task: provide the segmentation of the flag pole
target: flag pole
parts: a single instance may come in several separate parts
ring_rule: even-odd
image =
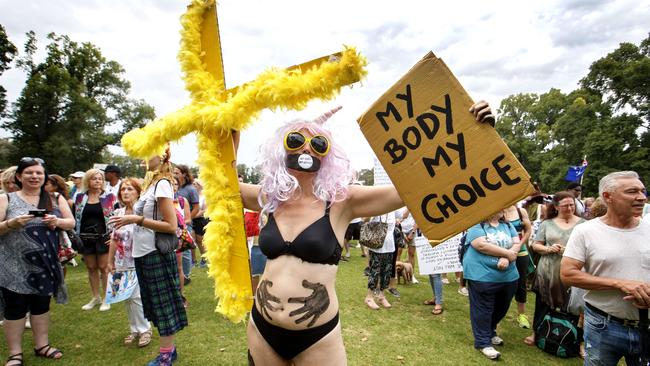
[[[585,168],[582,175],[581,175],[580,180],[580,184],[582,187],[583,183],[584,176],[586,172],[586,168]],[[588,156],[584,155],[583,162],[583,164],[585,160],[586,162],[586,157]]]

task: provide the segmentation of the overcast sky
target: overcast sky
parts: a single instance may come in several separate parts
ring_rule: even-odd
[[[367,78],[361,83],[345,89],[336,100],[329,102],[313,101],[306,110],[274,113],[266,111],[253,127],[243,133],[239,161],[249,165],[258,163],[258,145],[281,123],[299,116],[311,118],[336,105],[345,107],[327,122],[336,139],[343,144],[355,168],[372,168],[374,155],[357,126],[356,119],[415,63],[430,50],[443,59],[475,100],[486,99],[496,108],[503,98],[521,92],[543,93],[554,87],[566,92],[574,89],[592,62],[612,51],[622,42],[638,43],[650,32],[650,0],[582,1],[403,1],[267,1],[221,0],[218,7],[227,88],[253,79],[269,66],[289,66],[341,50],[343,44],[356,46],[369,60]],[[188,104],[188,95],[180,78],[180,68],[176,58],[179,41],[179,18],[188,2],[177,0],[79,0],[75,1],[29,0],[0,0],[0,23],[6,28],[10,40],[22,50],[26,31],[34,30],[40,42],[42,56],[45,37],[49,32],[68,35],[75,41],[90,42],[99,47],[106,58],[119,62],[126,70],[126,77],[132,84],[131,97],[144,100],[154,106],[158,117]],[[174,162],[196,165],[195,138],[189,136],[171,147]],[[1,77],[0,83],[6,87],[10,101],[16,100],[24,84],[24,74],[12,68]]]

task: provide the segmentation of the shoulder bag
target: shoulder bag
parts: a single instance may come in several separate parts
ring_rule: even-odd
[[[165,233],[155,231],[155,246],[160,254],[167,254],[174,251],[178,248],[179,243],[178,238],[175,233]],[[160,179],[156,184],[154,188],[154,202],[153,219],[157,221],[158,211],[157,199],[155,195],[158,183],[163,179]]]
[[[380,215],[380,220],[373,222],[366,222],[362,224],[360,231],[360,236],[359,243],[364,246],[371,249],[377,249],[381,248],[384,244],[385,239],[387,234],[388,226],[388,222],[382,222]]]

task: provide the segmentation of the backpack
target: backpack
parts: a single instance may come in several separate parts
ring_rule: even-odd
[[[570,314],[549,310],[535,331],[536,346],[545,352],[558,357],[563,358],[575,357],[579,355],[580,346],[580,342],[582,338],[582,329],[578,328],[578,317]]]
[[[458,255],[460,264],[461,264],[462,266],[464,257],[470,245],[471,244],[466,242],[468,231],[465,231],[462,236],[460,240],[458,251]],[[484,223],[481,223],[481,228],[485,231]],[[487,236],[487,231],[486,234]]]

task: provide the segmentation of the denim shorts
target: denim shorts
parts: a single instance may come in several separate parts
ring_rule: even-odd
[[[264,271],[267,258],[261,251],[258,245],[253,245],[251,248],[251,276],[257,276],[261,275]]]

